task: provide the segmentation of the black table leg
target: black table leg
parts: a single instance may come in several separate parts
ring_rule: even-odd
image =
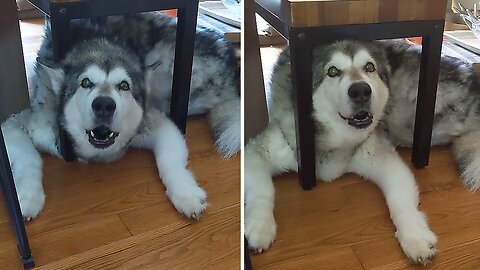
[[[60,4],[51,4],[50,7],[51,14],[50,17],[50,23],[52,39],[53,44],[52,44],[55,62],[61,61],[70,47],[70,19],[68,15],[68,9],[64,6]],[[73,144],[68,134],[64,129],[58,122],[59,129],[59,133],[60,151],[62,156],[65,161],[75,161],[75,154],[73,148]]]
[[[438,80],[444,24],[439,24],[434,28],[433,32],[422,37],[422,51],[420,72],[415,123],[414,135],[412,149],[412,162],[416,168],[421,168],[428,165],[431,142],[435,103]]]
[[[4,141],[3,133],[0,128],[0,180],[8,212],[14,228],[18,243],[18,248],[21,256],[21,260],[24,267],[26,269],[34,267],[34,259],[31,253],[28,240],[25,229],[23,219],[20,208],[13,178],[7,153]]]
[[[244,270],[253,270],[253,269],[252,265],[249,251],[248,244],[246,237],[244,237]]]
[[[300,184],[303,189],[309,190],[316,185],[315,162],[315,153],[314,126],[312,116],[312,67],[311,65],[312,45],[306,33],[290,28],[290,48],[291,68],[294,103],[294,108],[296,127],[296,134],[298,170]]]
[[[180,131],[185,134],[188,109],[193,58],[196,29],[198,5],[198,0],[190,0],[191,3],[187,4],[186,7],[178,9],[177,13],[178,18],[176,38],[174,67],[171,99],[170,112],[170,117],[180,130]]]

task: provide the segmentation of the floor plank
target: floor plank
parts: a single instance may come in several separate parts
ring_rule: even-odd
[[[301,256],[285,261],[278,261],[263,267],[256,265],[255,269],[270,269],[274,270],[279,269],[287,269],[292,270],[297,269],[301,270],[306,269],[318,269],[322,268],[332,270],[351,270],[364,269],[350,248],[340,248],[338,249],[332,249],[319,254],[310,252],[306,252]]]
[[[237,207],[231,207],[223,211],[219,211],[196,223],[180,227],[172,227],[168,229],[153,230],[84,252],[53,263],[42,266],[38,269],[103,269],[239,269],[239,245],[240,241],[238,232],[239,220],[235,218],[224,218],[230,216],[234,216],[239,213]],[[231,259],[236,257],[236,261]]]
[[[48,231],[29,237],[32,250],[34,250],[37,265],[41,265],[83,252],[96,247],[105,245],[131,236],[129,231],[117,216],[112,215],[104,218],[75,223],[75,224]],[[59,252],[51,252],[56,250]]]

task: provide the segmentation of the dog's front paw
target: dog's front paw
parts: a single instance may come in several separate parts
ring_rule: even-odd
[[[410,228],[404,231],[397,231],[396,235],[405,254],[410,259],[415,263],[426,265],[426,264],[430,263],[430,259],[437,253],[436,245],[437,239],[435,235],[428,227],[422,226],[418,226],[415,228]]]
[[[18,198],[23,218],[28,221],[37,216],[44,206],[45,200],[45,195],[42,189],[19,189],[18,194]]]
[[[201,217],[201,213],[206,209],[208,205],[206,201],[206,194],[204,190],[200,187],[195,185],[187,185],[187,184],[182,187],[176,187],[173,189],[167,189],[167,195],[179,213],[187,217],[192,218],[197,220]]]
[[[265,250],[272,244],[275,239],[276,233],[276,225],[272,212],[266,219],[264,216],[260,217],[250,217],[246,218],[245,229],[245,235],[247,239],[249,247],[256,252],[259,253]]]

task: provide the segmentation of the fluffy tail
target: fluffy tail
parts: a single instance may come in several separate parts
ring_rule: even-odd
[[[465,186],[471,191],[476,191],[480,186],[480,131],[472,131],[461,136],[455,140],[452,146],[453,153],[461,175],[461,178]]]
[[[215,145],[218,151],[226,158],[231,157],[239,151],[241,144],[241,121],[240,98],[235,98],[219,104],[211,109],[208,116],[213,132],[215,141]]]

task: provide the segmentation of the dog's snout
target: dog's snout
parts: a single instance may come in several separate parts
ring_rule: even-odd
[[[94,112],[96,117],[104,119],[113,117],[112,116],[115,111],[116,107],[116,103],[115,102],[112,98],[104,96],[102,96],[95,98],[96,99],[92,102],[92,106],[93,112]]]
[[[361,82],[363,83],[355,83],[351,85],[348,91],[348,94],[352,101],[356,103],[363,103],[369,101],[371,97],[371,88],[367,83]]]

